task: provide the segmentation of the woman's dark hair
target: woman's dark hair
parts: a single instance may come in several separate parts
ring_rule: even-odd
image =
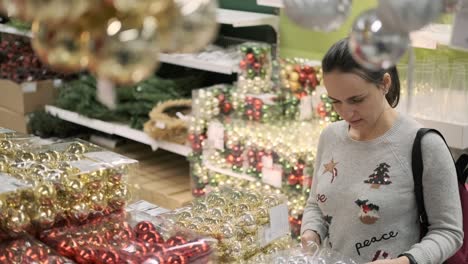
[[[324,73],[329,73],[336,70],[345,73],[354,73],[367,81],[378,85],[382,85],[384,74],[387,73],[391,76],[391,86],[386,94],[386,98],[391,107],[395,108],[398,105],[400,97],[400,82],[397,69],[396,67],[374,71],[365,68],[355,61],[349,51],[348,44],[348,37],[335,43],[327,52],[322,61],[322,68]]]

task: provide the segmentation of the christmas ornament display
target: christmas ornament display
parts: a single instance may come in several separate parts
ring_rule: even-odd
[[[342,25],[349,15],[351,9],[352,1],[350,0],[297,0],[293,1],[285,1],[284,4],[285,13],[291,20],[302,27],[314,30],[327,32],[337,30]]]
[[[53,68],[67,72],[74,71],[79,71],[86,68],[99,77],[117,84],[133,84],[141,81],[151,76],[159,64],[158,57],[160,51],[169,52],[194,52],[203,48],[214,39],[218,28],[216,21],[217,0],[175,0],[141,1],[135,2],[124,0],[114,0],[84,1],[78,0],[66,1],[60,0],[38,1],[25,1],[7,0],[2,2],[9,16],[24,19],[33,23],[33,36],[34,50],[39,53],[39,58]]]
[[[128,221],[124,214],[111,215],[106,218],[98,218],[94,221],[84,225],[51,229],[43,232],[39,236],[41,240],[61,254],[79,263],[116,263],[206,263],[213,260],[216,242],[212,239],[199,236],[166,223],[159,221],[152,217],[143,213],[134,211]]]
[[[328,247],[322,247],[313,242],[309,242],[308,246],[303,246],[300,244],[296,244],[292,243],[288,249],[276,254],[268,255],[267,257],[268,263],[329,263],[352,264],[357,264],[354,260],[340,253],[335,251]]]
[[[379,0],[379,3],[376,12],[385,29],[395,32],[409,33],[409,32],[420,29],[437,18],[441,14],[445,7],[443,1],[437,0],[429,0],[413,1],[409,0],[389,1]]]
[[[327,124],[331,122],[335,122],[341,120],[342,120],[341,116],[334,110],[333,105],[331,100],[326,93],[324,93],[320,95],[321,102],[317,105],[316,110],[320,118],[321,125],[322,124]]]
[[[256,254],[261,252],[270,244],[276,240],[280,240],[288,236],[289,230],[289,226],[279,226],[275,235],[270,238],[265,233],[269,227],[271,221],[270,217],[275,217],[274,210],[288,210],[283,196],[273,194],[264,195],[259,192],[252,191],[244,191],[232,189],[224,189],[219,192],[212,192],[205,197],[198,199],[190,206],[179,210],[171,217],[177,226],[182,226],[199,233],[217,238],[219,242],[218,249],[221,262],[238,261],[248,259]]]
[[[15,240],[11,240],[0,243],[0,263],[5,264],[43,263],[64,264],[69,264],[74,263],[68,259],[61,256],[47,246],[32,238],[27,236],[24,236]]]
[[[363,66],[371,70],[375,70],[386,69],[395,65],[398,61],[405,53],[410,43],[409,35],[406,33],[392,30],[383,25],[374,9],[366,11],[358,17],[354,23],[352,31],[349,38],[349,49],[354,59]],[[399,2],[397,1],[389,1],[392,2]]]
[[[122,210],[130,197],[126,176],[136,161],[108,151],[86,142],[77,140],[74,141],[44,145],[31,146],[23,148],[9,150],[3,157],[0,168],[2,180],[5,184],[5,193],[0,195],[0,202],[3,206],[4,214],[0,214],[0,220],[1,228],[7,231],[9,236],[16,236],[22,232],[46,229],[64,222],[71,223],[80,223],[85,222],[94,215],[106,215],[112,212]],[[11,140],[3,140],[4,146],[9,145],[5,143]]]
[[[267,93],[272,91],[271,74],[272,69],[271,54],[271,46],[267,44],[255,43],[250,42],[242,44],[239,48],[241,53],[242,59],[239,64],[240,70],[237,87],[240,93],[250,93],[254,94]]]
[[[292,92],[294,94],[299,98],[301,98],[308,95],[312,95],[316,88],[321,82],[321,68],[312,66],[306,64],[306,62],[299,59],[293,59],[291,60],[285,60],[281,65],[281,69],[280,74],[282,86],[285,89]]]

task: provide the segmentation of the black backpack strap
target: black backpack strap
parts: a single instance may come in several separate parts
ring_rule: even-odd
[[[458,159],[456,162],[456,166],[458,171],[458,179],[459,183],[465,183],[467,182],[468,174],[468,167],[467,169],[468,163],[468,154],[462,154]]]
[[[423,193],[423,188],[422,179],[424,167],[423,164],[421,144],[422,138],[427,133],[433,132],[439,135],[444,141],[446,143],[444,138],[440,132],[434,129],[422,128],[418,130],[413,146],[412,151],[412,170],[414,182],[414,187],[417,206],[421,225],[423,229],[421,232],[421,237],[427,233],[427,229],[429,225],[427,214],[425,208]]]

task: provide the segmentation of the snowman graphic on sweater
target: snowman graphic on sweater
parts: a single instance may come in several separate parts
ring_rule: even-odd
[[[371,203],[370,204],[368,200],[361,200],[359,199],[354,202],[360,207],[360,211],[358,216],[362,223],[370,225],[370,224],[374,224],[380,217],[378,213],[379,211],[379,206],[376,205]]]

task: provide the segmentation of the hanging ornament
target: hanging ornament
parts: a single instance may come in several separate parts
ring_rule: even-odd
[[[394,31],[407,32],[418,30],[437,18],[443,10],[443,5],[441,0],[420,0],[416,1],[412,0],[401,0],[395,1],[379,0],[377,11],[378,16],[386,28]]]
[[[85,30],[82,26],[76,23],[63,25],[53,26],[53,24],[39,21],[35,21],[32,26],[32,31],[33,35],[32,42],[32,46],[38,56],[43,62],[47,64],[56,71],[73,72],[79,71],[86,67],[88,63],[88,59],[86,47],[86,39],[82,38],[82,34]]]
[[[292,1],[283,1],[286,15],[294,22],[302,27],[315,30],[328,32],[336,30],[344,23],[350,13],[352,2],[351,0],[296,0]]]
[[[349,49],[354,59],[363,66],[371,70],[385,69],[391,67],[397,63],[399,59],[403,56],[410,43],[408,33],[393,32],[385,28],[382,23],[378,18],[375,9],[372,9],[365,12],[358,17],[354,23],[349,39]]]
[[[171,51],[186,53],[192,53],[201,50],[213,40],[217,33],[218,25],[216,21],[217,13],[217,1],[213,0],[174,0],[182,16],[182,17],[178,22],[179,31],[174,32],[175,36]]]
[[[159,50],[156,36],[157,22],[155,18],[150,16],[140,17],[127,16],[126,18],[113,17],[107,20],[104,27],[99,27],[95,30],[90,32],[89,37],[89,48],[90,52],[89,69],[92,73],[100,77],[119,84],[129,84],[139,82],[153,74],[158,64],[158,56]]]
[[[36,0],[10,0],[6,1],[2,1],[8,15],[30,21],[39,20],[41,21],[54,22],[73,21],[77,19],[87,11],[94,7],[99,1],[83,0],[44,0],[40,1]]]

